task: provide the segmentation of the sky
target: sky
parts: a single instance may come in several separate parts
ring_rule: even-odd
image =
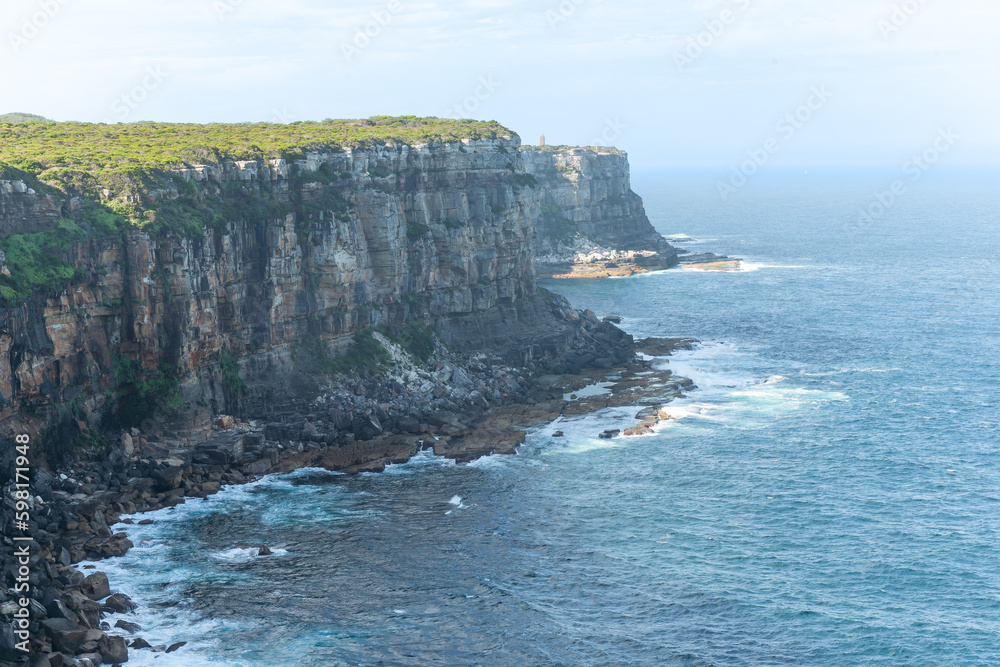
[[[0,26],[0,111],[26,111],[58,120],[129,122],[141,120],[200,122],[289,121],[410,114],[497,120],[520,134],[524,144],[536,144],[543,133],[550,144],[613,145],[629,151],[633,168],[735,168],[749,160],[793,168],[902,164],[932,148],[943,132],[953,139],[946,156],[951,165],[997,165],[1000,146],[1000,43],[1000,4],[995,0],[536,0],[419,1],[189,0],[149,3],[121,0],[5,0]]]

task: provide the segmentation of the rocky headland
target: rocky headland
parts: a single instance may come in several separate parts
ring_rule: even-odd
[[[0,664],[89,665],[122,663],[128,648],[171,651],[180,646],[149,647],[128,615],[135,605],[98,571],[84,575],[75,564],[124,554],[132,545],[125,533],[110,530],[122,516],[175,505],[264,474],[314,465],[347,472],[378,471],[425,448],[460,461],[517,450],[528,428],[612,405],[645,405],[625,434],[644,435],[669,416],[660,407],[692,385],[638,356],[631,335],[537,286],[539,275],[608,275],[608,270],[653,270],[677,264],[677,252],[653,230],[628,182],[627,157],[614,149],[523,149],[516,135],[497,124],[383,118],[288,126],[189,126],[32,123],[0,126],[0,419],[5,585],[0,590]],[[28,567],[30,656],[18,649],[21,600],[15,586],[22,566],[14,552],[16,534],[32,537]],[[17,436],[30,438],[30,520],[25,528],[15,524]],[[661,357],[691,342],[654,340],[642,351]],[[159,142],[177,155],[153,160],[137,148]],[[588,245],[604,259],[580,261],[565,252]],[[127,168],[94,163],[101,151],[115,153]],[[608,391],[580,398],[573,392],[601,381]]]
[[[679,265],[678,251],[654,229],[645,213],[641,197],[632,190],[627,154],[614,148],[585,148],[561,146],[523,146],[521,150],[525,170],[539,181],[540,215],[537,222],[539,242],[535,263],[539,276],[549,278],[581,278],[621,276],[670,268]]]

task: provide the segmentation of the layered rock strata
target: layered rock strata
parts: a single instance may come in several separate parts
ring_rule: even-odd
[[[673,267],[678,264],[678,252],[654,229],[646,215],[641,198],[631,188],[627,154],[612,148],[540,147],[521,147],[525,170],[538,180],[540,210],[536,266],[540,277],[602,277],[628,275]]]

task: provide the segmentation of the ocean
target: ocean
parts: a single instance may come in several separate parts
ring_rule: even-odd
[[[341,475],[313,469],[275,476],[152,515],[154,525],[125,527],[136,546],[125,558],[99,563],[116,587],[142,603],[136,619],[150,644],[189,642],[173,654],[132,651],[129,665],[596,665],[967,665],[1000,665],[1000,190],[994,177],[924,179],[876,217],[860,222],[859,214],[895,176],[801,175],[752,184],[723,202],[710,178],[650,173],[636,175],[634,186],[659,232],[691,237],[682,247],[745,258],[747,270],[737,273],[675,270],[626,278],[544,283],[581,308],[623,316],[623,328],[636,336],[694,337],[702,344],[665,361],[674,372],[694,379],[699,388],[668,406],[675,417],[652,436],[600,440],[602,430],[633,424],[637,408],[618,408],[536,429],[518,454],[457,465],[425,453],[382,474]],[[274,556],[252,557],[259,544],[272,546]]]

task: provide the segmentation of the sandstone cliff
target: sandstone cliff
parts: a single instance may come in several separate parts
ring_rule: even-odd
[[[539,241],[536,264],[539,275],[545,277],[601,277],[668,268],[677,264],[677,252],[651,225],[646,215],[641,198],[631,190],[628,160],[624,152],[610,148],[544,147],[521,147],[525,170],[539,181],[540,217],[537,224]]]
[[[6,286],[0,317],[0,419],[25,419],[30,415],[64,424],[63,438],[78,438],[103,425],[142,420],[153,401],[170,404],[178,429],[208,425],[210,414],[263,405],[303,392],[302,364],[347,350],[356,332],[375,326],[420,322],[458,351],[487,350],[518,366],[552,359],[571,345],[580,320],[560,298],[535,291],[535,221],[541,213],[537,182],[525,172],[516,136],[415,145],[396,143],[364,148],[328,147],[307,152],[302,160],[261,159],[185,167],[123,199],[142,203],[152,224],[143,229],[127,225],[118,233],[75,238],[47,248],[62,255],[56,270],[68,271],[65,289],[33,292],[21,302]],[[0,239],[24,239],[70,227],[86,203],[79,196],[17,180],[0,181]],[[587,232],[603,233],[605,219],[641,240],[641,204],[619,179],[600,184],[624,164],[624,157],[574,156],[584,168],[599,210]],[[582,216],[591,201],[580,198],[572,211]],[[0,273],[23,272],[25,267],[1,263]],[[563,197],[563,189],[546,189],[550,197]],[[602,202],[615,197],[629,197],[623,204]]]

